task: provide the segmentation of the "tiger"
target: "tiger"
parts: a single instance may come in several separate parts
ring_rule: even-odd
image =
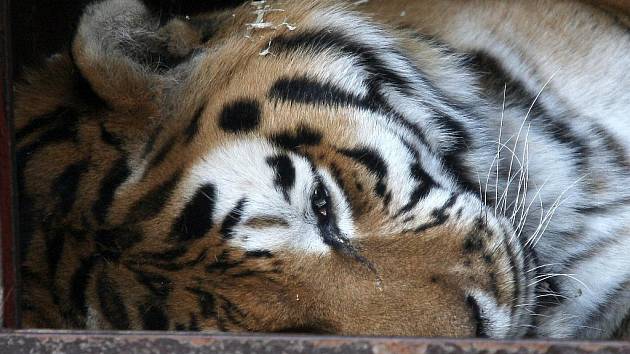
[[[138,0],[103,0],[85,7],[70,47],[25,73],[16,89],[15,128],[20,216],[21,310],[24,328],[126,329],[158,330],[507,338],[562,338],[607,339],[630,337],[630,78],[630,22],[626,16],[585,2],[564,0],[489,0],[249,1],[231,9],[165,19]]]

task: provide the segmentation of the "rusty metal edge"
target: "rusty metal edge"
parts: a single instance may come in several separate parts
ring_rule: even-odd
[[[382,354],[395,353],[452,354],[531,354],[537,353],[554,354],[630,354],[630,342],[592,341],[562,341],[518,340],[498,341],[473,339],[425,338],[395,337],[358,337],[258,334],[248,334],[165,332],[108,332],[24,330],[0,332],[0,353],[44,353],[51,352],[72,354],[77,353],[182,353],[320,353],[377,353]]]

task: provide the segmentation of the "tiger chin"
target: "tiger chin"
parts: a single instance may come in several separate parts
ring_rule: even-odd
[[[378,1],[341,3],[326,1],[257,1],[226,11],[161,20],[137,0],[106,0],[86,7],[70,48],[27,73],[16,89],[15,121],[22,249],[23,327],[217,331],[300,332],[332,334],[479,337],[621,338],[628,335],[630,299],[630,102],[630,33],[624,18],[576,1]]]

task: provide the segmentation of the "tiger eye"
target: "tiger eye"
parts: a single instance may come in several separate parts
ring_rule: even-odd
[[[325,222],[330,214],[330,210],[329,195],[327,189],[321,181],[318,181],[315,187],[311,198],[312,208],[320,223]]]

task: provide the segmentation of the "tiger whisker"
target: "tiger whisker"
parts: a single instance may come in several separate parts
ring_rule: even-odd
[[[542,237],[550,223],[553,216],[558,208],[564,201],[569,198],[562,199],[564,195],[578,183],[588,175],[584,175],[578,179],[566,188],[556,199],[552,205],[542,224],[539,225],[539,227],[545,224],[544,227],[534,239],[533,237],[534,243],[530,246],[535,247]]]
[[[525,243],[526,246],[535,247],[538,242],[546,230],[554,214],[557,209],[566,199],[562,199],[567,192],[588,175],[583,175],[562,191],[559,196],[555,199],[550,208],[545,215],[541,220],[537,228],[534,232],[528,239]]]
[[[503,149],[507,147],[507,143],[514,137],[510,137],[505,143],[497,142],[497,152],[493,158],[489,167],[485,183],[484,192],[484,196],[483,201],[487,206],[487,194],[490,177],[492,170],[495,165],[495,161],[497,167],[495,179],[495,203],[498,198],[498,174],[499,174],[498,170],[500,163],[500,154]],[[495,208],[495,216],[496,214],[496,206]]]
[[[520,210],[524,207],[524,201],[526,197],[527,193],[527,184],[528,164],[525,160],[527,155],[526,152],[528,148],[528,139],[531,126],[532,124],[528,125],[527,133],[526,133],[522,159],[524,168],[521,168],[520,171],[521,171],[517,191],[517,195],[515,201],[515,206],[510,219],[513,225],[514,224],[516,216]]]
[[[505,108],[506,99],[507,83],[505,83],[504,86],[502,107],[500,123],[499,129],[499,133],[498,144],[501,144],[503,124],[504,120]],[[498,198],[498,188],[500,163],[500,152],[499,145],[497,145],[497,156],[499,159],[497,162],[495,178],[495,203]],[[496,215],[496,208],[495,213]]]
[[[552,80],[559,71],[559,70],[552,74],[551,76],[545,83],[541,88],[535,97],[528,110],[518,130],[514,144],[513,150],[516,150],[517,145],[519,141],[522,131],[529,117],[534,106],[538,100],[542,93]],[[510,181],[513,165],[515,155],[513,154],[509,164],[508,175],[507,180]],[[507,200],[507,196],[509,195],[509,183],[505,188],[505,193],[506,197],[504,200],[504,207]]]
[[[519,224],[516,229],[517,233],[517,238],[521,236],[526,224],[529,215],[529,211],[531,207],[536,200],[537,196],[539,198],[541,211],[543,209],[542,200],[540,196],[542,190],[548,181],[550,177],[549,176],[537,190],[529,204],[526,209],[524,213],[525,217],[519,222]],[[541,218],[540,222],[542,222],[542,215],[541,213]]]
[[[532,268],[525,272],[527,272],[527,273],[538,270],[538,269],[550,266],[557,265],[561,265],[564,263],[560,263],[556,262],[557,263],[549,263],[537,266]]]
[[[534,278],[534,279],[538,279],[532,283],[528,284],[527,287],[529,287],[537,284],[541,282],[552,278],[559,277],[565,277],[573,280],[577,282],[582,285],[586,290],[591,291],[589,287],[582,281],[575,276],[575,274],[563,273],[548,273],[546,274],[539,275],[535,277]]]

